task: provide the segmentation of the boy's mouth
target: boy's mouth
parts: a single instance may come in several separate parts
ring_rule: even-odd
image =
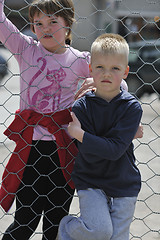
[[[105,80],[102,80],[102,82],[107,83],[113,83],[109,80],[107,79],[103,79]]]

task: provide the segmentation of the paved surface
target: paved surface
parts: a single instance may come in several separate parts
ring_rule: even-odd
[[[154,94],[150,96],[146,95],[141,99],[142,107],[144,111],[142,122],[144,126],[144,138],[139,140],[134,140],[137,163],[142,175],[142,189],[139,195],[134,218],[131,227],[131,239],[136,240],[140,239],[147,240],[160,240],[160,223],[160,163],[159,165],[160,157],[160,102],[156,95]],[[18,91],[19,93],[18,77],[15,75],[19,72],[17,63],[12,56],[9,61],[9,66],[12,73],[7,76],[3,83],[8,79],[4,86],[0,87],[0,123],[4,123],[0,127],[0,177],[2,172],[14,147],[13,143],[4,137],[3,132],[13,119],[12,112],[13,114],[18,107],[19,100]],[[0,239],[2,238],[2,234],[10,223],[12,223],[15,206],[13,205],[8,214],[5,214],[0,207]],[[77,197],[75,197],[71,206],[70,213],[76,214],[79,212],[78,201]],[[40,223],[35,233],[31,239],[36,240],[41,240],[41,223]],[[0,49],[8,59],[11,55],[5,49]],[[10,75],[13,78],[9,79]],[[9,93],[6,89],[10,91]]]

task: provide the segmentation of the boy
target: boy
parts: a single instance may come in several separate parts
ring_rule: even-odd
[[[71,136],[78,140],[78,146],[79,152],[77,157],[72,175],[73,180],[78,193],[80,205],[80,217],[67,216],[62,219],[59,229],[59,240],[129,240],[129,228],[131,223],[135,208],[136,199],[141,187],[141,180],[140,173],[135,164],[135,160],[132,141],[139,126],[142,114],[142,110],[138,101],[128,92],[120,88],[122,79],[126,79],[129,71],[128,60],[129,48],[127,43],[124,38],[117,34],[103,34],[96,39],[92,45],[91,50],[91,56],[90,73],[95,82],[96,90],[88,93],[83,97],[75,102],[72,115],[73,121],[69,124],[68,129]]]

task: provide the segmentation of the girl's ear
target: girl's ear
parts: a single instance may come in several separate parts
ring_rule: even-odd
[[[123,79],[126,79],[128,75],[129,71],[129,66],[127,66],[124,73]]]
[[[35,31],[34,28],[35,27],[31,28],[31,30],[35,35]]]
[[[31,23],[30,28],[31,31],[35,34],[34,26],[33,23]]]

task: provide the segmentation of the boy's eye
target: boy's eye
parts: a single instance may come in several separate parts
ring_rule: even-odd
[[[113,67],[113,70],[120,70],[119,67]]]
[[[99,69],[103,68],[103,66],[99,65],[96,67]]]

